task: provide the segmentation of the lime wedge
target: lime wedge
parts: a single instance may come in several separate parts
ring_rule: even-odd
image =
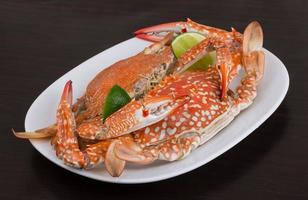
[[[171,45],[174,55],[178,58],[182,55],[188,50],[199,43],[206,38],[206,37],[198,33],[192,32],[187,32],[189,33],[184,33],[175,38]],[[209,66],[214,64],[216,59],[216,55],[215,51],[208,53],[204,58],[201,59],[192,66],[191,65],[190,70],[193,69],[207,69]]]
[[[131,99],[127,92],[122,88],[118,85],[114,85],[110,90],[106,98],[105,104],[101,113],[101,117],[104,122],[105,120],[105,119],[118,110],[131,101]]]
[[[216,63],[216,51],[211,51],[213,52],[209,52],[209,54],[208,54],[204,57],[198,61],[187,70],[205,70],[209,68],[207,67],[209,67]]]

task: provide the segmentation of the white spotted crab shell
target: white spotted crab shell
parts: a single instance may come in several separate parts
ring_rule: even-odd
[[[220,98],[221,93],[220,86],[220,80],[218,72],[215,68],[212,68],[205,72],[188,72],[182,75],[170,77],[154,89],[150,94],[154,96],[171,96],[175,97],[177,96],[188,95],[189,98],[185,104],[178,108],[161,121],[157,123],[135,132],[134,137],[135,142],[139,144],[143,148],[149,146],[158,145],[167,141],[171,141],[187,133],[196,133],[200,135],[204,134],[204,130],[217,118],[228,111],[231,106],[231,104],[228,99],[222,100]],[[172,148],[177,149],[176,143]]]

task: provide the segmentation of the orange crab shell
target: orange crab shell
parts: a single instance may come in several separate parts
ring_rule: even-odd
[[[112,86],[116,84],[120,85],[123,88],[132,96],[138,95],[138,93],[141,87],[149,87],[146,85],[146,80],[150,74],[153,74],[153,71],[166,70],[167,66],[168,65],[174,62],[174,56],[170,47],[167,46],[158,52],[153,54],[149,54],[142,52],[138,54],[127,59],[122,60],[116,63],[97,74],[95,78],[90,82],[86,90],[85,99],[85,104],[86,110],[83,116],[85,116],[86,119],[95,117],[100,113],[102,108],[105,101],[106,96]],[[76,121],[82,121],[81,119]]]
[[[170,80],[166,80],[150,93],[154,96],[168,95],[172,96],[176,96],[185,94],[189,94],[190,100],[181,107],[177,108],[176,110],[163,120],[153,125],[136,132],[134,136],[136,142],[140,144],[141,147],[149,146],[154,144],[158,144],[164,141],[188,132],[197,132],[201,134],[202,130],[220,115],[226,112],[230,106],[228,99],[221,100],[220,97],[221,93],[220,86],[220,78],[217,69],[213,68],[206,72],[191,72],[178,76],[174,76]]]
[[[188,18],[187,19],[186,26],[194,31],[208,36],[209,37],[215,38],[223,40],[230,39],[234,39],[239,41],[240,43],[242,39],[242,34],[238,32],[237,32],[233,27],[231,32],[229,32],[225,30],[209,26],[197,23],[192,20]]]

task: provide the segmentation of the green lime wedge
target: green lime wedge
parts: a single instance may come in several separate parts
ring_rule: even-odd
[[[104,122],[105,120],[105,119],[118,110],[131,101],[131,99],[127,92],[122,88],[118,85],[114,85],[110,90],[106,98],[106,100],[103,109],[101,113],[101,117]]]
[[[205,70],[209,68],[207,67],[213,66],[211,65],[215,64],[216,60],[216,51],[211,51],[213,52],[209,52],[209,54],[208,54],[204,57],[198,61],[187,70]]]
[[[192,32],[187,32],[189,33],[184,33],[175,38],[171,45],[173,52],[178,59],[181,55],[182,55],[188,50],[199,43],[206,38],[206,37],[198,33]],[[189,68],[190,70],[201,69],[207,69],[209,66],[214,64],[216,60],[216,55],[215,51],[208,53],[204,58],[201,59]]]

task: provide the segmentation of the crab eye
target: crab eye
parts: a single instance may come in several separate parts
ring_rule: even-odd
[[[143,109],[142,112],[143,117],[147,117],[149,114],[149,110],[147,109]]]

